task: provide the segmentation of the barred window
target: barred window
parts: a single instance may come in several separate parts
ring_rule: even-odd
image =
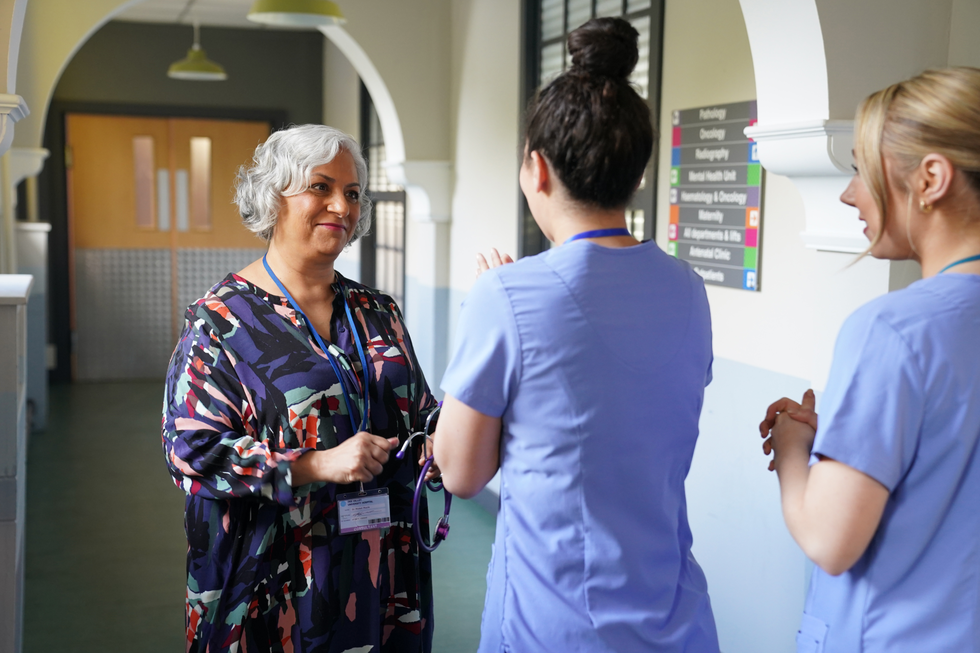
[[[639,60],[630,80],[636,90],[649,104],[654,127],[659,123],[659,101],[660,67],[663,15],[663,0],[525,0],[524,64],[525,68],[524,107],[536,91],[570,66],[571,62],[566,43],[568,34],[593,17],[622,17],[629,21],[639,33]],[[638,240],[652,239],[654,231],[655,184],[648,181],[656,178],[656,153],[654,153],[639,188],[626,212],[627,225]],[[519,242],[521,256],[536,254],[551,246],[534,222],[526,203],[522,202],[521,231]]]
[[[369,169],[368,194],[373,204],[373,224],[369,233],[361,239],[361,282],[389,294],[404,311],[405,283],[406,194],[403,187],[389,181],[384,166],[386,159],[384,137],[376,110],[365,87],[361,87],[362,145]]]

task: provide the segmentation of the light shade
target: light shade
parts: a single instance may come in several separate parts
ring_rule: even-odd
[[[208,81],[221,81],[227,79],[227,74],[221,65],[207,59],[205,51],[196,43],[189,50],[186,58],[170,65],[167,75],[171,78],[185,80]]]
[[[329,0],[256,0],[247,16],[250,21],[277,26],[300,27],[317,27],[344,24],[346,20],[337,4]]]

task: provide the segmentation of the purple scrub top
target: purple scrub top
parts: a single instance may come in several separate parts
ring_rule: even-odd
[[[482,626],[480,652],[664,651],[718,653],[718,642],[704,575],[691,554],[692,538],[687,519],[684,483],[694,451],[704,390],[711,377],[711,336],[709,310],[703,283],[687,264],[663,253],[653,241],[628,248],[606,248],[587,241],[577,241],[484,273],[463,304],[458,326],[455,351],[441,386],[445,392],[484,414],[502,418],[500,507]]]

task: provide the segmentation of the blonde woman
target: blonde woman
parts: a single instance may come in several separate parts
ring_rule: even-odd
[[[923,280],[872,301],[849,317],[840,332],[818,426],[812,391],[798,404],[785,398],[771,405],[761,427],[765,453],[775,453],[770,468],[778,472],[784,516],[791,534],[816,564],[797,641],[799,652],[980,652],[980,385],[980,69],[956,68],[928,72],[875,93],[864,101],[857,114],[855,155],[858,172],[840,199],[859,209],[873,257],[894,260],[913,259],[922,264]]]

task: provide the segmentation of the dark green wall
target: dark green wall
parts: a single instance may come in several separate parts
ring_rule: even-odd
[[[322,119],[323,61],[323,35],[314,31],[281,31],[262,29],[201,28],[201,44],[210,59],[224,66],[229,79],[219,82],[182,81],[168,78],[165,73],[172,62],[183,58],[194,40],[191,26],[114,21],[105,25],[84,44],[66,68],[54,92],[55,101],[234,109],[260,109],[286,111],[286,121],[296,123],[320,123]]]

